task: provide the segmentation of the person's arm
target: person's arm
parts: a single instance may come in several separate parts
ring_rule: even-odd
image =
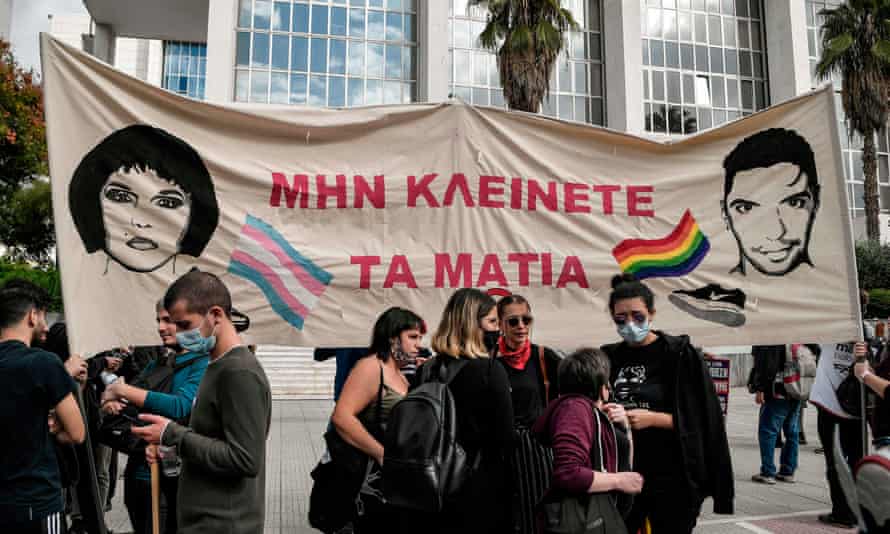
[[[233,477],[256,477],[259,473],[266,442],[268,424],[271,407],[271,397],[267,382],[253,369],[230,369],[221,373],[217,380],[216,389],[223,433],[223,438],[215,438],[199,434],[190,428],[158,418],[152,420],[165,427],[160,436],[161,443],[168,446],[178,446],[179,455],[187,461],[198,465],[210,474]]]
[[[334,409],[331,421],[339,434],[346,442],[360,450],[382,465],[384,452],[383,445],[372,436],[358,418],[358,414],[362,412],[365,408],[376,401],[380,386],[381,364],[376,356],[370,356],[361,360],[353,367],[345,383]]]
[[[55,434],[57,441],[64,444],[79,444],[83,442],[85,438],[85,427],[82,415],[77,401],[74,397],[73,393],[68,393],[55,407],[55,417],[57,424],[61,427]]]
[[[864,384],[883,399],[886,399],[886,391],[890,385],[890,381],[884,379],[878,375],[874,374],[873,370],[868,362],[864,361],[855,364],[854,369],[855,376]]]
[[[147,411],[173,419],[182,419],[190,414],[201,381],[209,363],[209,359],[203,357],[202,361],[192,363],[187,370],[188,374],[180,386],[174,391],[170,393],[164,393],[153,391],[147,391],[142,406]]]
[[[626,412],[630,425],[633,430],[639,430],[647,428],[658,428],[674,430],[674,419],[672,414],[663,412],[659,412],[646,409],[633,409]]]

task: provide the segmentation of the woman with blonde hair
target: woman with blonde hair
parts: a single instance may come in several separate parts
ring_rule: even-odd
[[[489,357],[479,319],[481,305],[492,298],[477,289],[459,289],[449,299],[438,327],[432,338],[432,348],[438,355],[426,364],[428,372],[437,374],[443,365],[445,373],[456,373],[448,386],[455,403],[457,426],[457,440],[466,452],[471,465],[477,465],[475,471],[436,517],[423,523],[432,532],[469,534],[474,533],[498,533],[510,531],[510,504],[506,498],[505,483],[508,478],[505,458],[512,445],[513,432],[512,428],[513,412],[507,376],[503,368]]]

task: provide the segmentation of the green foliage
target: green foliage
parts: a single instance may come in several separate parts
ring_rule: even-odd
[[[0,232],[0,241],[6,246],[8,257],[44,264],[49,263],[49,251],[54,244],[54,235],[50,204],[49,184],[39,178],[48,176],[48,167],[45,123],[41,87],[35,82],[33,72],[22,69],[17,63],[7,42],[0,40],[0,218],[3,222]]]
[[[868,290],[879,288],[890,288],[890,245],[884,245],[870,241],[857,242],[855,249],[857,262],[859,287]]]
[[[879,318],[883,319],[890,318],[890,289],[874,289],[869,292],[869,303],[866,311],[865,316],[869,318]]]
[[[510,108],[534,113],[538,111],[544,98],[549,93],[549,81],[557,58],[566,45],[566,32],[579,28],[570,10],[563,8],[561,0],[469,0],[470,9],[479,7],[487,11],[487,24],[479,36],[479,40],[483,47],[497,54],[501,86]]]
[[[36,268],[27,264],[8,262],[10,261],[0,260],[0,287],[5,284],[8,280],[16,278],[21,278],[29,281],[43,288],[50,294],[51,298],[50,311],[57,312],[61,312],[63,308],[61,289],[61,283],[58,271],[54,268],[50,267],[46,268]]]

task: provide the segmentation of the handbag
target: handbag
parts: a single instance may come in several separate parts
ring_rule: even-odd
[[[543,533],[548,534],[627,534],[627,528],[617,506],[616,499],[610,492],[579,495],[569,495],[556,500],[542,502],[540,506],[543,520]],[[595,424],[595,433],[599,446],[598,463],[592,458],[592,468],[596,471],[606,471],[603,455],[603,434],[600,420],[594,407],[593,416]]]
[[[314,479],[310,495],[308,517],[310,526],[327,534],[337,533],[357,517],[357,498],[366,477],[371,459],[364,453],[347,442],[334,428],[330,428],[324,435],[326,451],[321,460],[309,475]],[[380,367],[380,379],[374,417],[375,421],[374,428],[368,430],[376,439],[380,440],[382,433],[383,366]]]

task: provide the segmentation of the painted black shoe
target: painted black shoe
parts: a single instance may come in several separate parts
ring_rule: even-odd
[[[669,297],[670,302],[680,309],[692,315],[697,318],[731,327],[739,327],[745,324],[746,318],[744,313],[746,296],[741,289],[727,289],[717,284],[709,284],[703,287],[693,290],[674,290]]]

